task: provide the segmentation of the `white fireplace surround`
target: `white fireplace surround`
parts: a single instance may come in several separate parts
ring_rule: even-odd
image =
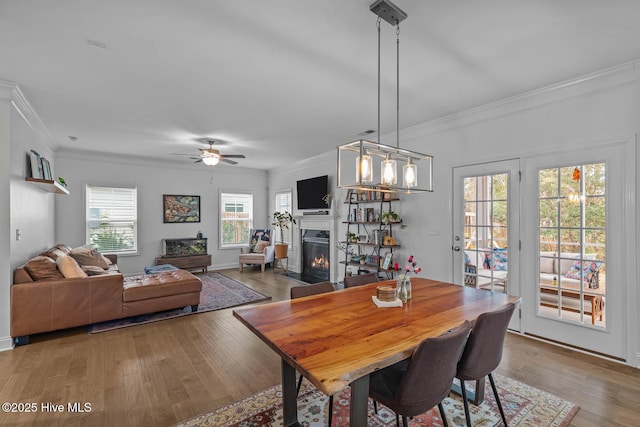
[[[298,239],[299,247],[302,248],[302,238],[305,230],[318,230],[329,231],[329,247],[330,269],[330,281],[334,283],[338,283],[338,266],[339,260],[337,252],[337,230],[336,217],[330,214],[328,215],[306,215],[296,216],[296,220],[299,226],[300,231]],[[297,253],[297,260],[296,265],[302,267],[302,249]]]

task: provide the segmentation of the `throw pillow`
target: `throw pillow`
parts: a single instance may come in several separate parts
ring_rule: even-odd
[[[89,276],[91,276],[107,274],[108,272],[100,267],[94,266],[81,266],[82,270]]]
[[[583,282],[590,282],[593,276],[599,269],[602,263],[593,261],[583,261],[582,263],[579,261],[575,261],[572,266],[570,270],[564,276],[571,279],[580,280],[581,276],[580,271],[582,267],[583,273]]]
[[[261,240],[256,243],[254,247],[254,253],[263,253],[265,248],[268,246],[269,242]]]
[[[25,263],[25,268],[32,278],[37,281],[39,280],[52,279],[63,279],[64,277],[58,269],[55,261],[48,257],[42,256],[36,256]]]
[[[254,229],[251,237],[250,244],[250,252],[256,252],[255,249],[256,244],[260,241],[270,242],[271,229]]]
[[[94,249],[84,246],[85,247],[74,248],[71,252],[71,256],[77,261],[79,265],[84,266],[88,265],[102,267],[100,268],[107,269],[110,264],[106,258]]]
[[[65,278],[84,278],[88,276],[80,267],[74,258],[69,256],[61,256],[57,258],[56,263],[59,270]]]
[[[48,257],[55,261],[60,257],[67,256],[68,254],[62,250],[56,247],[54,247],[40,254],[40,255]]]

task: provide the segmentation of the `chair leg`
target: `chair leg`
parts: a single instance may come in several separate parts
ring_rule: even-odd
[[[400,427],[400,422],[398,413],[396,413],[396,426],[399,427]]]
[[[448,427],[448,423],[446,418],[446,414],[443,407],[442,403],[441,401],[438,405],[439,411],[442,419],[443,425],[444,427]]]
[[[501,403],[493,377],[491,373],[488,374],[488,375],[494,395],[495,395],[497,405],[504,423],[505,427],[508,427],[507,421]]]
[[[303,378],[303,377],[304,376],[300,375],[297,386],[297,395],[298,395],[300,390]]]
[[[375,400],[373,400],[374,410],[374,412],[377,416],[378,412],[377,405],[377,401]]]
[[[403,427],[408,427],[408,421],[407,417],[403,415],[402,417],[403,421]]]
[[[331,427],[332,425],[333,406],[333,395],[330,395],[329,398],[329,407],[328,422],[328,426]]]
[[[460,379],[461,392],[465,413],[465,415],[467,427],[472,427],[470,416],[468,403],[465,385],[464,381]]]

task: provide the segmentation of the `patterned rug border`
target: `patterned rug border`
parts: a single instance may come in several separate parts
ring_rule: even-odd
[[[510,426],[527,427],[567,427],[580,409],[578,405],[547,392],[499,374],[494,375]],[[217,409],[196,416],[175,424],[171,427],[193,427],[270,426],[281,425],[281,413],[282,393],[280,384]],[[304,380],[298,399],[299,421],[305,426],[326,425],[326,410],[318,411],[317,405],[311,405],[321,398],[326,405],[326,396]],[[485,427],[503,425],[496,407],[491,409],[493,419],[480,419],[478,424],[473,419],[476,412],[482,413],[482,408],[489,405],[495,406],[492,392],[487,388],[488,395],[485,391],[485,403],[478,407],[470,405],[473,424]],[[449,424],[453,426],[466,425],[464,414],[451,414],[455,410],[463,412],[461,398],[452,393],[444,402]],[[334,396],[334,414],[333,425],[338,426],[348,425],[347,420],[338,417],[341,409],[348,411],[348,389]],[[509,420],[510,404],[508,399],[523,400],[532,394],[541,396],[536,402],[524,402],[513,417]],[[435,421],[438,426],[441,421],[436,407],[410,421],[410,426],[422,421]],[[395,427],[395,414],[383,406],[379,405],[379,413],[384,420]],[[539,402],[542,402],[558,410],[554,414],[540,413]],[[264,418],[263,413],[271,408],[280,418],[273,420]],[[302,407],[311,414],[311,421],[307,422],[303,421],[304,415],[299,412]],[[389,425],[370,419],[369,425]],[[546,419],[547,423],[541,424],[542,418],[550,415],[550,419]],[[280,420],[280,424],[268,422]],[[372,404],[369,400],[370,416]],[[258,416],[258,420],[249,419]]]
[[[209,272],[198,276],[199,277],[207,276],[210,278],[215,275],[222,276],[223,280],[229,280],[240,286],[245,288],[251,292],[261,296],[249,301],[240,302],[219,307],[204,306],[201,304],[196,312],[192,312],[190,307],[168,310],[166,311],[135,316],[92,324],[89,327],[89,333],[92,334],[105,332],[145,324],[197,314],[213,311],[236,307],[243,305],[271,300],[272,297],[264,294],[220,272]],[[114,326],[106,326],[112,324]]]

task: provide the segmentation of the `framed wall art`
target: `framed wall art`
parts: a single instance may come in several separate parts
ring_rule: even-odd
[[[164,223],[195,223],[200,222],[200,196],[188,195],[163,195],[163,219]]]

